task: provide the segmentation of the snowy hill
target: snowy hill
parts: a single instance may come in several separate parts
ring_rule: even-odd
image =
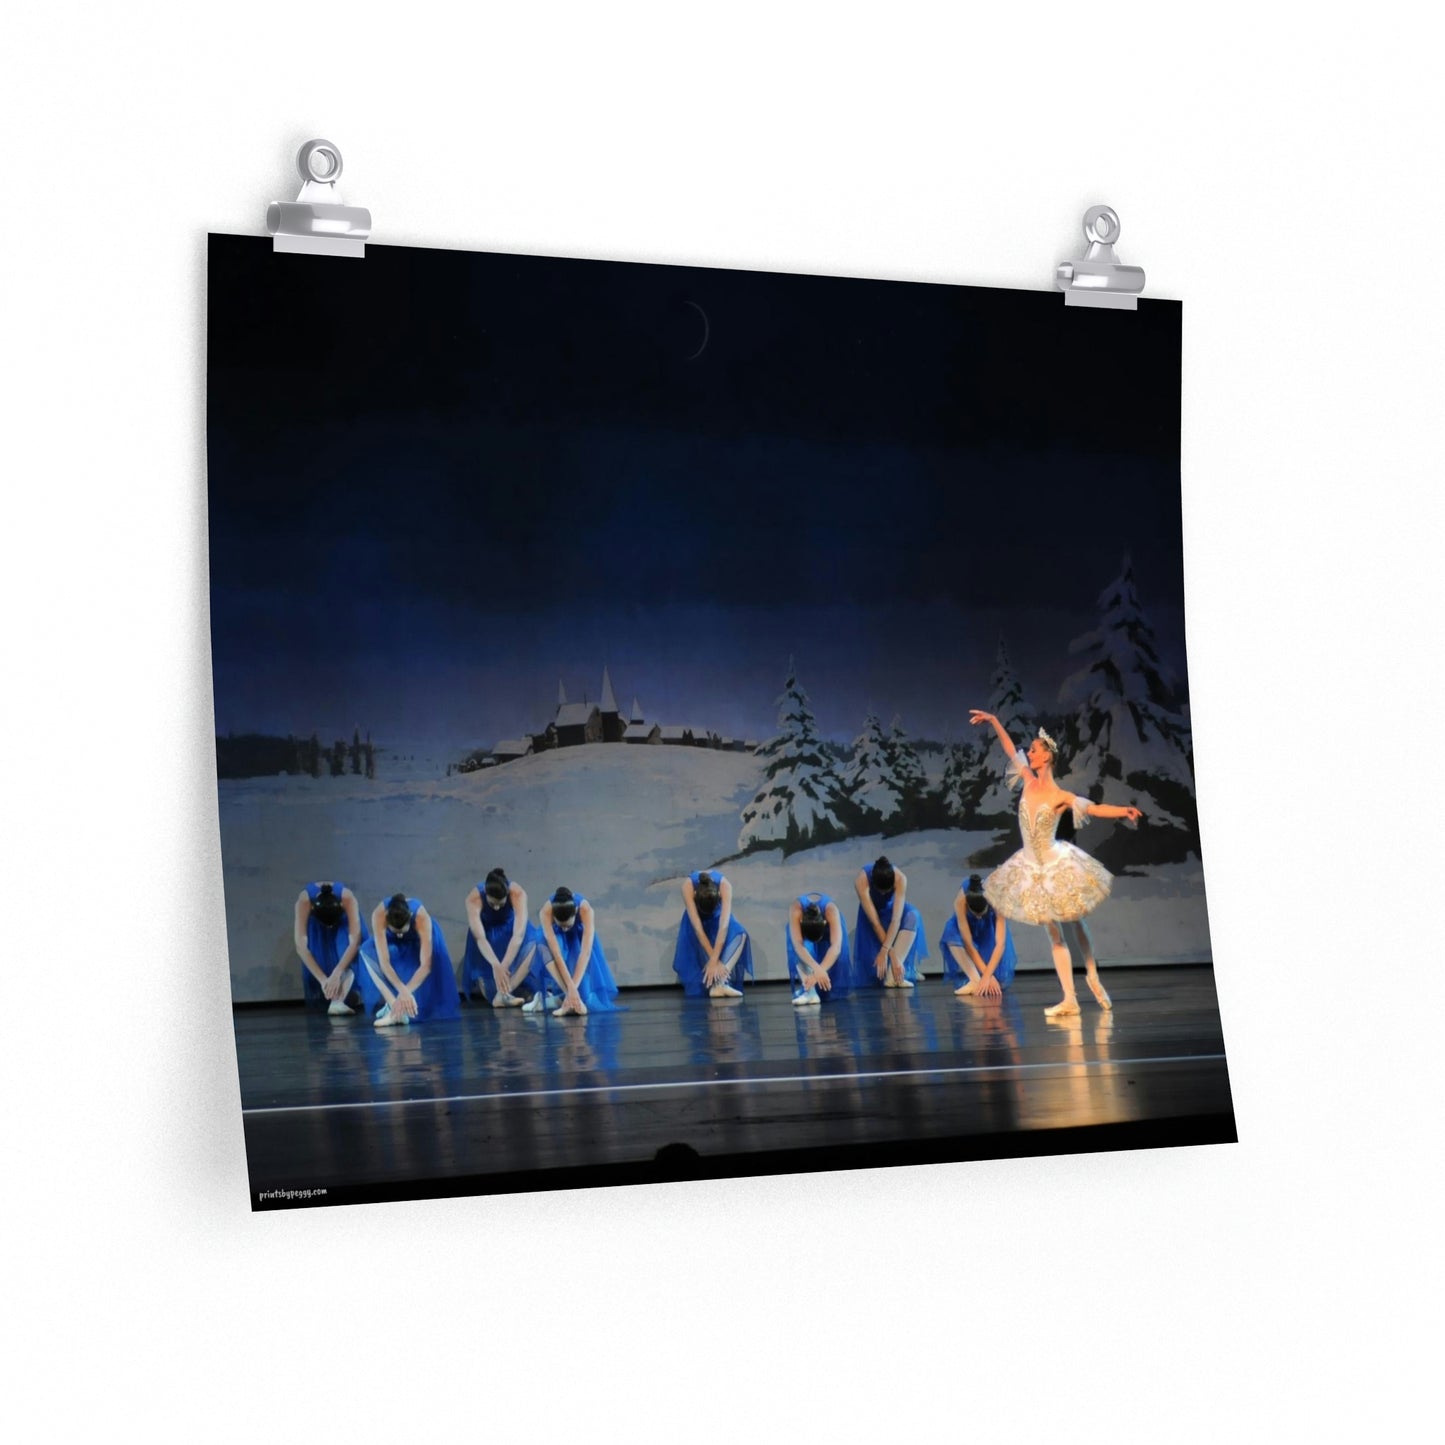
[[[465,939],[464,897],[473,885],[498,864],[527,889],[533,915],[558,883],[589,897],[621,985],[669,983],[683,875],[736,853],[740,813],[759,790],[765,762],[752,755],[702,749],[615,745],[561,748],[471,775],[379,780],[280,778],[221,781],[219,797],[233,994],[237,1001],[296,998],[300,988],[291,938],[292,905],[303,883],[340,877],[356,891],[366,913],[384,896],[402,888],[425,901],[459,960]],[[885,850],[910,876],[910,898],[923,910],[936,974],[939,935],[970,854],[993,835],[945,830],[881,838],[856,838],[792,854],[770,850],[726,863],[741,921],[752,931],[759,978],[785,977],[783,938],[788,900],[807,890],[827,891],[840,901],[851,929],[856,908],[852,881],[859,867]],[[1195,863],[1149,870],[1144,877],[1122,879],[1098,915],[1094,930],[1103,963],[1202,960],[1210,957],[1201,868]],[[1018,936],[1023,966],[1049,966],[1043,930],[1024,928]]]

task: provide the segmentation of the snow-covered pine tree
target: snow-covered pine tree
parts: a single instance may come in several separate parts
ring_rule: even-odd
[[[1065,741],[1068,789],[1097,799],[1106,796],[1110,803],[1139,806],[1146,814],[1146,828],[1171,830],[1197,850],[1197,825],[1193,794],[1192,747],[1187,720],[1177,703],[1175,679],[1160,659],[1153,629],[1137,597],[1130,557],[1125,556],[1119,576],[1099,595],[1100,623],[1071,644],[1069,651],[1085,664],[1065,681],[1059,698],[1074,709]]]
[[[900,715],[895,715],[892,721],[888,740],[892,763],[902,788],[903,800],[899,823],[903,829],[916,828],[920,823],[920,813],[928,787],[927,773],[919,755],[903,730]]]
[[[949,747],[939,791],[939,802],[943,815],[950,823],[962,825],[973,813],[978,794],[979,771],[982,760],[974,744],[970,741],[953,743]]]
[[[870,713],[865,720],[863,731],[854,742],[851,759],[843,774],[842,782],[850,805],[859,815],[859,826],[864,831],[875,831],[900,811],[904,800],[905,786],[895,764],[893,747],[877,716]]]
[[[1037,712],[1025,699],[1022,688],[1011,666],[1004,641],[999,639],[995,668],[990,680],[990,700],[986,710],[997,716],[1015,745],[1025,750],[1037,731]],[[1007,785],[1009,763],[990,728],[982,745],[983,749],[975,783],[977,812],[982,815],[1013,814],[1017,807],[1017,798]]]
[[[777,699],[780,733],[757,750],[756,755],[765,762],[764,786],[743,811],[739,847],[782,846],[786,853],[843,835],[838,809],[846,806],[843,787],[821,737],[806,692],[801,687],[791,660],[783,694]]]

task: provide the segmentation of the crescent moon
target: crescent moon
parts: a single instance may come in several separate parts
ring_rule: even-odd
[[[696,351],[684,359],[689,361],[699,358],[707,346],[710,336],[710,327],[707,315],[703,308],[696,302],[687,299],[686,304],[697,311],[703,322],[703,331],[702,340]]]

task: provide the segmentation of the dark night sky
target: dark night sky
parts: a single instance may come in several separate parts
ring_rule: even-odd
[[[1057,294],[369,246],[364,262],[273,255],[268,239],[211,237],[208,421],[213,629],[218,729],[337,733],[359,720],[381,739],[458,749],[540,728],[550,714],[558,677],[594,698],[606,660],[624,707],[637,692],[650,718],[766,737],[788,657],[794,654],[825,731],[851,738],[868,708],[902,713],[910,733],[959,736],[968,704],[981,704],[1001,631],[1033,701],[1047,707],[1068,669],[1067,649],[1127,550],[1168,658],[1183,672],[1179,471],[1180,305],[1146,299],[1135,314],[1067,309]]]

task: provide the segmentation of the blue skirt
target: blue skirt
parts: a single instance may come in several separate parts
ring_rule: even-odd
[[[829,973],[831,988],[819,991],[820,1002],[839,1001],[848,997],[854,985],[853,973],[847,932],[844,924],[840,952]],[[799,975],[799,960],[793,945],[791,927],[785,931],[787,964],[795,998],[804,991]],[[828,951],[829,943],[826,938],[814,945],[804,940],[804,948],[812,962],[818,962]]]
[[[462,990],[469,998],[479,982],[489,1003],[496,995],[496,978],[491,966],[484,958],[469,928],[462,963]],[[513,970],[529,947],[536,947],[531,968],[517,993],[529,993],[537,987],[533,980],[539,966],[539,958],[545,963],[545,943],[540,927],[530,920],[526,923],[522,941],[512,965]],[[510,919],[491,924],[483,917],[483,931],[492,950],[499,959],[504,957],[511,941],[514,924]]]
[[[703,996],[708,992],[702,977],[704,956],[688,915],[684,912],[679,927],[673,967],[681,982],[686,996],[693,997]],[[738,938],[745,940],[728,982],[740,987],[744,977],[753,976],[753,967],[750,938],[735,916],[730,916],[726,940],[720,952],[724,962]],[[701,920],[704,932],[710,943],[716,943],[721,914],[720,910]]]
[[[460,1005],[454,968],[440,925],[432,921],[432,958],[430,972],[415,995],[418,1008],[415,1021],[454,1019],[460,1017]],[[420,939],[414,928],[401,940],[387,939],[391,964],[399,979],[408,984],[420,966]],[[357,972],[357,984],[369,1014],[378,1011],[384,1001],[365,964],[369,963],[379,974],[375,939],[370,939],[361,946],[360,959],[362,965]]]
[[[941,935],[941,947],[946,978],[956,986],[961,986],[969,980],[953,956],[952,946],[964,947],[956,916],[951,915]],[[1001,987],[1008,988],[1018,967],[1013,933],[1009,931],[1004,950],[994,974]],[[973,944],[987,964],[997,939],[991,926]]]
[[[589,963],[579,989],[579,995],[590,1012],[625,1011],[625,1007],[618,1004],[618,990],[599,935],[594,933]],[[562,989],[545,967],[553,955],[545,945],[545,934],[527,981],[534,991],[545,991],[549,996],[563,997]],[[558,935],[569,973],[574,970],[581,949],[582,931],[579,927]]]
[[[855,985],[860,988],[884,987],[884,980],[877,977],[876,966],[880,943],[860,904],[854,940]],[[903,962],[904,976],[909,982],[917,983],[920,963],[929,955],[921,914],[913,904],[905,902],[903,918],[899,932],[913,931],[914,935],[913,945]],[[890,898],[888,904],[878,914],[885,931],[890,927],[895,900]]]

